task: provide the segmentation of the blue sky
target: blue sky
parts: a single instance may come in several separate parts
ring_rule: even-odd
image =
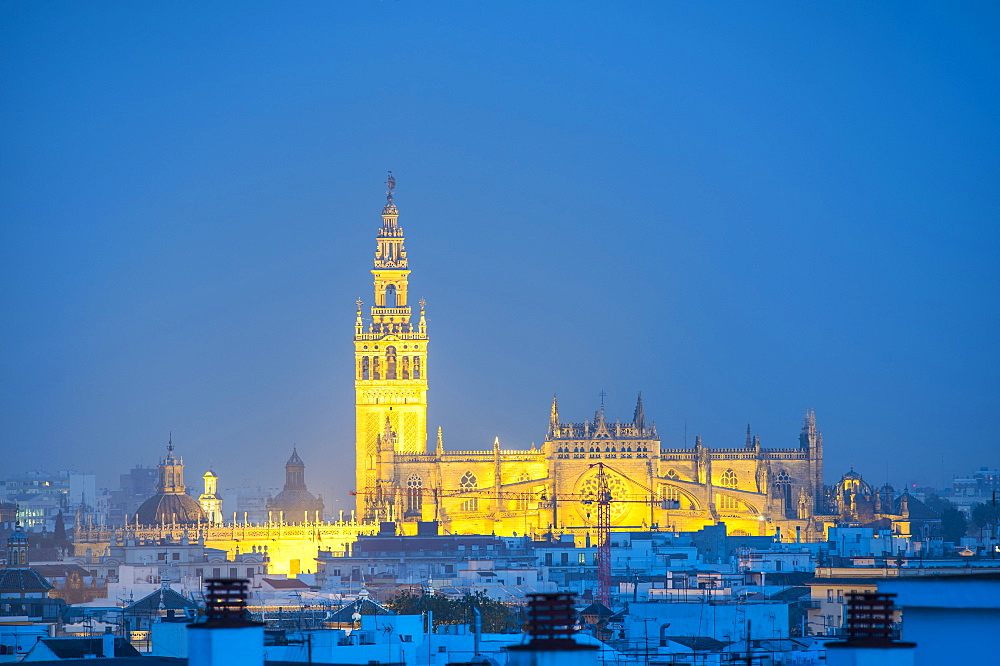
[[[710,447],[740,445],[748,420],[767,446],[794,446],[804,409],[815,408],[827,443],[827,478],[833,480],[852,463],[874,482],[936,483],[998,461],[998,184],[1000,180],[1000,11],[994,3],[475,3],[398,1],[341,3],[0,3],[0,213],[0,338],[3,342],[0,435],[6,470],[75,468],[96,471],[106,485],[135,463],[154,464],[171,429],[192,481],[211,463],[226,486],[278,486],[293,442],[309,466],[306,480],[334,506],[350,506],[353,459],[352,335],[355,298],[370,300],[371,261],[387,169],[393,169],[412,270],[411,294],[428,300],[432,426],[443,425],[447,447],[525,446],[541,441],[553,392],[567,421],[591,416],[605,390],[609,415],[629,418],[637,391],[670,447],[701,433]]]

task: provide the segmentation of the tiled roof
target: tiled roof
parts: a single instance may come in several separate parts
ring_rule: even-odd
[[[90,576],[90,571],[77,564],[39,564],[32,567],[47,578],[56,577],[66,577],[74,573],[84,577]]]
[[[771,600],[782,601],[795,601],[803,597],[808,597],[812,590],[807,586],[792,586],[773,594],[769,597]]]
[[[266,583],[274,589],[309,589],[309,585],[298,579],[279,579],[263,578],[262,581]]]
[[[677,636],[666,636],[663,638],[694,650],[703,651],[719,651],[731,643],[717,640],[709,637]]]
[[[609,617],[613,615],[613,613],[609,608],[598,602],[594,602],[579,612],[580,616],[595,615],[601,618]]]
[[[169,588],[162,588],[135,602],[126,608],[126,612],[135,613],[154,613],[161,609],[170,610],[197,609],[199,605]]]
[[[103,654],[103,638],[42,638],[41,642],[61,659],[80,659],[87,655],[94,655],[109,656]],[[114,640],[114,657],[137,657],[142,656],[136,649],[123,638],[117,636]]]
[[[53,589],[53,585],[49,583],[45,577],[33,568],[5,568],[0,571],[0,592],[43,591]]]
[[[357,612],[363,615],[386,615],[392,613],[388,609],[368,598],[361,598],[334,612],[330,617],[329,622],[342,623],[352,622],[354,613]]]

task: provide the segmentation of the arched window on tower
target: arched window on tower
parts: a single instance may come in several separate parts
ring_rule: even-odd
[[[402,359],[402,379],[406,380],[410,378],[410,357],[405,355]]]
[[[395,308],[397,300],[396,286],[394,284],[390,284],[386,286],[385,297],[385,307],[391,308]]]
[[[361,380],[370,380],[370,373],[369,356],[362,357],[361,368]]]
[[[415,474],[411,474],[407,480],[406,511],[407,515],[418,516],[421,514],[422,506],[422,480]]]
[[[395,380],[397,377],[397,354],[395,346],[388,346],[386,349],[386,379],[391,380]]]
[[[380,357],[375,355],[372,359],[372,380],[380,380]]]
[[[421,361],[419,356],[413,356],[413,379],[421,379]]]
[[[460,479],[460,487],[464,490],[475,490],[478,486],[478,482],[476,477],[471,471],[467,471]],[[460,509],[464,512],[474,512],[478,511],[478,498],[473,497],[463,501]]]

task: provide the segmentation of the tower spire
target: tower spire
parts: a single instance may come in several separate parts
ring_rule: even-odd
[[[641,433],[645,431],[645,421],[643,401],[641,392],[638,393],[637,401],[634,413],[633,424],[637,430]]]
[[[554,394],[550,410],[549,435],[550,437],[557,436],[560,425],[557,398]]]
[[[748,449],[753,447],[753,440],[751,432],[751,426],[748,422],[746,433],[746,441],[745,445]]]

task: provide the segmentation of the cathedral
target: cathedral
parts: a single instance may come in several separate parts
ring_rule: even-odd
[[[664,448],[639,396],[631,421],[610,420],[601,405],[590,420],[564,422],[553,397],[544,442],[540,448],[502,449],[496,440],[491,450],[445,450],[440,427],[433,448],[428,447],[427,396],[429,377],[429,338],[424,301],[420,301],[416,316],[410,303],[408,258],[394,198],[395,181],[390,172],[372,269],[374,300],[367,317],[358,300],[355,327],[356,451],[357,514],[362,522],[395,522],[402,534],[416,534],[421,523],[437,523],[439,529],[455,534],[540,535],[572,534],[581,544],[596,537],[598,474],[602,474],[612,497],[610,508],[612,529],[688,531],[724,521],[730,534],[773,535],[785,540],[812,540],[822,533],[825,490],[823,483],[823,440],[812,411],[807,412],[797,443],[781,448],[764,448],[748,427],[745,442],[723,447],[708,446],[698,437],[693,447]]]

